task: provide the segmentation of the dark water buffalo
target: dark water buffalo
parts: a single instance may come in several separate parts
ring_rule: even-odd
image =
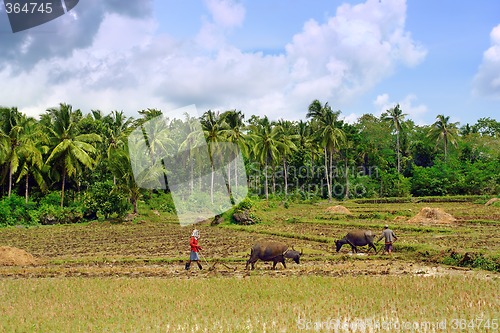
[[[376,236],[372,231],[366,230],[355,230],[348,233],[345,237],[341,239],[336,241],[336,252],[338,252],[344,244],[350,244],[353,253],[357,253],[357,246],[363,246],[368,245],[368,253],[371,247],[374,249],[375,253],[377,253],[377,249],[373,243],[374,239]]]
[[[298,265],[302,252],[295,251],[292,246],[292,250],[289,250],[287,245],[279,242],[273,241],[262,241],[257,243],[252,247],[249,260],[246,263],[246,268],[247,270],[250,263],[253,271],[255,264],[259,259],[263,261],[273,261],[273,268],[274,270],[278,262],[281,262],[286,269],[285,258],[292,258]]]

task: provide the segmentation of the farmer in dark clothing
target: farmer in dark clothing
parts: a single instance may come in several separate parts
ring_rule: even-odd
[[[377,243],[383,238],[385,238],[385,246],[383,254],[387,253],[391,254],[393,249],[393,245],[392,247],[393,242],[397,240],[397,238],[393,231],[387,226],[389,225],[385,225],[382,234],[378,240],[377,239]]]
[[[190,238],[190,258],[188,262],[186,264],[184,269],[189,270],[192,261],[196,262],[200,270],[202,269],[202,266],[199,261],[199,257],[198,252],[203,249],[198,244],[199,234],[199,230],[195,229],[192,234]]]

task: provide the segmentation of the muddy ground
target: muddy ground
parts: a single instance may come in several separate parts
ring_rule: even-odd
[[[174,278],[245,277],[262,275],[279,277],[286,276],[298,277],[310,275],[340,277],[346,275],[356,276],[361,275],[413,275],[424,276],[466,274],[497,278],[500,274],[440,265],[433,263],[415,260],[398,252],[397,243],[393,257],[370,254],[353,255],[347,247],[343,247],[340,254],[335,253],[333,240],[343,234],[346,227],[335,225],[319,225],[315,223],[286,223],[255,226],[242,230],[226,226],[213,227],[206,223],[195,226],[201,231],[200,245],[204,248],[202,259],[203,271],[193,265],[190,271],[184,270],[184,264],[189,255],[189,237],[193,227],[180,227],[177,223],[167,222],[119,223],[96,222],[88,224],[5,229],[0,232],[0,244],[21,249],[34,256],[35,262],[27,265],[0,265],[0,277],[21,278],[60,277],[157,277]],[[278,270],[272,271],[270,263],[257,262],[255,271],[245,270],[245,263],[249,256],[250,248],[255,241],[262,238],[278,240],[305,252],[299,265],[287,260],[287,269],[278,264]],[[421,235],[410,229],[399,233],[404,243],[409,239],[430,239],[432,246],[445,249],[464,237],[453,232],[425,233]],[[498,248],[497,235],[493,238],[482,233],[469,233],[487,248]],[[293,238],[273,235],[273,230],[294,235],[310,235],[318,238],[317,240]]]

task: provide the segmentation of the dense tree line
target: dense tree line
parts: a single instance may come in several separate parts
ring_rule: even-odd
[[[182,191],[210,193],[212,203],[217,202],[215,171],[221,169],[229,194],[243,186],[241,176],[246,173],[250,192],[267,199],[271,196],[294,200],[309,200],[317,198],[329,198],[489,194],[498,194],[500,190],[500,122],[490,118],[481,118],[474,124],[459,125],[450,121],[450,116],[438,115],[432,125],[417,126],[397,104],[379,117],[369,114],[362,115],[353,125],[341,120],[341,111],[334,111],[329,104],[314,100],[304,112],[305,120],[291,121],[283,119],[272,121],[266,116],[245,116],[241,111],[231,110],[223,112],[207,111],[198,119],[185,114],[184,119],[164,119],[159,122],[150,122],[163,114],[159,109],[140,110],[138,120],[116,111],[107,114],[94,110],[86,114],[65,103],[47,110],[37,119],[25,115],[14,108],[0,107],[0,169],[1,193],[0,218],[19,206],[21,197],[28,208],[18,214],[36,221],[59,213],[77,219],[122,214],[132,207],[136,213],[139,199],[150,200],[169,192],[169,171],[164,162],[176,155],[176,172],[187,182]],[[197,142],[208,147],[211,159],[199,166],[196,158],[200,151],[185,148],[197,146]],[[144,174],[134,176],[134,166],[152,156],[156,161]],[[224,142],[232,143],[226,147],[239,147],[246,171],[237,168],[238,151],[222,148]],[[139,131],[145,135],[146,145],[130,139],[130,134]],[[131,156],[130,151],[140,151],[149,150],[151,156]],[[212,177],[193,177],[196,172]],[[165,209],[174,209],[170,203]],[[193,130],[202,124],[200,131]]]

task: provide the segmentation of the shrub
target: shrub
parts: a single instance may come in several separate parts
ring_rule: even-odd
[[[176,213],[176,209],[171,195],[172,194],[161,191],[162,192],[154,193],[147,198],[146,202],[148,205],[150,209],[155,210],[162,211],[160,212]]]
[[[86,211],[97,212],[102,215],[107,219],[114,214],[118,217],[123,217],[130,207],[127,196],[119,191],[112,181],[107,181],[105,182],[95,182],[85,194],[84,204]]]
[[[24,198],[19,196],[13,193],[10,197],[6,197],[0,200],[0,227],[6,226],[23,225],[30,225],[34,222],[30,216],[29,212],[34,209],[35,204],[30,201],[26,203]]]

